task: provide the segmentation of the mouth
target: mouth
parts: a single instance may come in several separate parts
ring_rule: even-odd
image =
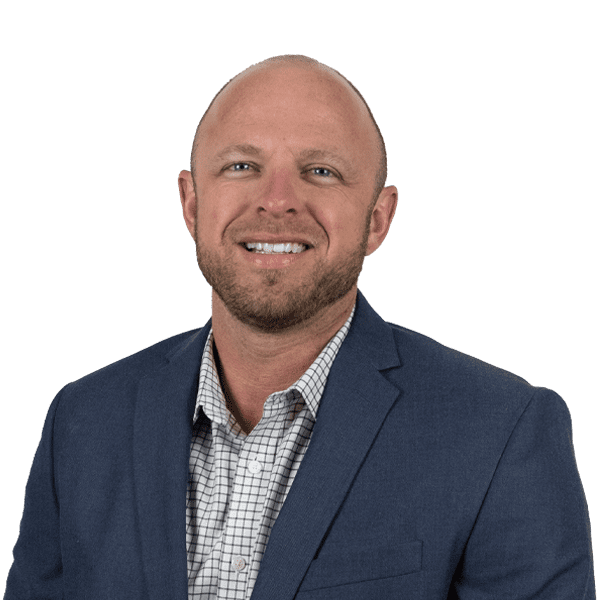
[[[255,242],[247,242],[245,243],[239,244],[249,252],[260,254],[268,254],[272,255],[283,254],[299,254],[307,250],[310,246],[302,243],[292,242],[277,243]]]

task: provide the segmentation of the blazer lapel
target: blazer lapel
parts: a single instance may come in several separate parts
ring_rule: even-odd
[[[134,427],[134,481],[143,565],[145,571],[148,597],[157,600],[168,597],[177,600],[187,600],[186,505],[189,453],[191,440],[193,415],[197,393],[201,356],[211,324],[210,320],[204,328],[193,334],[168,357],[166,365],[140,381]]]
[[[401,366],[391,328],[373,311],[359,291],[356,311],[350,331],[332,367],[320,406],[309,447],[271,533],[252,596],[252,600],[289,600],[293,598],[318,548],[383,422],[400,394],[400,390],[388,382],[381,374],[380,370]]]

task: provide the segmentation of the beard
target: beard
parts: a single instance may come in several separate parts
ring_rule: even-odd
[[[322,260],[318,261],[310,273],[300,280],[289,276],[286,269],[264,269],[261,274],[262,280],[260,285],[244,283],[242,274],[236,272],[235,261],[208,249],[198,238],[197,231],[195,237],[197,262],[205,278],[233,316],[246,325],[263,332],[276,332],[285,330],[307,321],[349,293],[356,284],[366,255],[369,230],[368,225],[364,230],[362,239],[356,251],[335,264],[328,265]]]

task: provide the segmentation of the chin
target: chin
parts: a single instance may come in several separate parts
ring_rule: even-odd
[[[276,269],[264,271],[261,281],[252,283],[240,276],[233,261],[222,260],[218,257],[197,247],[197,257],[199,266],[204,276],[231,315],[242,323],[256,330],[272,333],[284,331],[306,324],[348,294],[356,286],[364,258],[363,248],[359,248],[357,252],[349,256],[342,262],[328,268],[322,264],[318,265],[309,276],[300,281],[293,282],[291,286],[284,273]]]
[[[271,333],[283,331],[296,327],[310,320],[339,298],[321,298],[319,294],[314,295],[308,294],[287,293],[282,297],[278,295],[266,297],[272,295],[266,290],[257,293],[261,298],[252,298],[250,294],[230,296],[222,294],[219,290],[215,290],[228,310],[236,319],[253,329]]]

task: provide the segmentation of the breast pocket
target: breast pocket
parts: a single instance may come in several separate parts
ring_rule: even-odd
[[[379,580],[390,578],[389,585],[396,586],[399,582],[396,578],[421,571],[422,551],[422,541],[418,540],[391,546],[387,540],[385,545],[378,545],[370,539],[368,544],[359,548],[338,543],[331,545],[325,544],[317,558],[312,562],[299,589],[298,598],[321,597],[306,593],[345,585],[346,598],[353,597],[352,591],[356,588],[356,584],[361,584],[361,589],[365,586],[377,588],[382,592],[386,586],[385,582]],[[411,578],[416,580],[413,585],[417,585],[417,578]]]

